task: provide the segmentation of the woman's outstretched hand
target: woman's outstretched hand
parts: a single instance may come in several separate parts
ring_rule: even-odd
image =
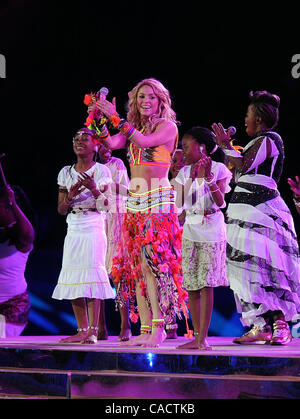
[[[212,126],[212,128],[215,134],[216,138],[217,144],[222,147],[223,146],[228,147],[230,144],[231,139],[230,137],[221,123],[213,123]]]

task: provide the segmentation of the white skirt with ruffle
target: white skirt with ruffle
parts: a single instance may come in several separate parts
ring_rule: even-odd
[[[89,212],[77,214],[69,214],[67,218],[68,228],[64,243],[62,267],[58,280],[57,286],[55,288],[52,297],[60,300],[64,299],[73,300],[79,298],[89,298],[106,299],[115,298],[114,293],[109,280],[105,265],[105,260],[107,248],[107,240],[105,230],[105,214],[96,212]]]

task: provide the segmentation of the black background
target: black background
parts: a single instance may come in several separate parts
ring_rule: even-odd
[[[29,261],[27,276],[30,291],[46,302],[46,306],[36,307],[45,318],[50,304],[54,311],[68,310],[66,303],[51,300],[51,294],[56,284],[61,262],[62,245],[66,230],[65,219],[56,213],[57,191],[56,176],[62,167],[73,162],[72,138],[76,130],[84,124],[87,109],[83,103],[84,95],[105,85],[109,90],[109,99],[116,95],[118,112],[124,116],[128,92],[143,78],[156,77],[169,89],[180,125],[180,135],[193,125],[211,126],[213,122],[221,122],[226,126],[233,125],[237,127],[236,144],[246,145],[244,118],[248,102],[248,93],[252,90],[268,90],[279,95],[281,99],[279,131],[285,142],[286,162],[279,190],[294,215],[296,229],[299,236],[299,216],[295,211],[286,179],[299,174],[299,102],[300,80],[292,77],[292,57],[300,52],[297,10],[280,2],[242,2],[238,4],[213,2],[179,1],[56,1],[13,1],[1,1],[0,53],[6,57],[6,78],[0,79],[1,132],[0,152],[7,154],[2,163],[9,184],[20,184],[29,197],[36,212],[36,244]],[[216,306],[226,293],[228,300],[229,317],[234,310],[229,290],[216,295]],[[43,333],[44,329],[33,318],[26,333]],[[68,333],[67,326],[61,324],[57,326],[58,333]],[[108,303],[108,313],[113,323],[115,318]],[[113,154],[124,159],[124,152],[118,151]]]

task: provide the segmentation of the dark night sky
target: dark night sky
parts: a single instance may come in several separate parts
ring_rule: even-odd
[[[271,8],[263,7],[263,3],[245,3],[232,7],[211,2],[207,5],[193,1],[112,1],[72,1],[1,1],[0,53],[6,57],[6,79],[0,79],[1,99],[1,151],[7,155],[3,163],[8,182],[21,184],[38,211],[55,212],[57,194],[56,179],[59,168],[74,161],[71,139],[74,133],[85,122],[86,108],[83,102],[84,94],[104,86],[109,88],[111,97],[116,95],[118,112],[124,115],[128,91],[143,77],[157,77],[170,89],[178,119],[182,122],[180,133],[195,124],[210,126],[212,122],[222,121],[225,126],[234,125],[238,128],[237,142],[243,146],[246,142],[244,131],[244,117],[249,90],[266,89],[281,96],[281,117],[278,129],[285,141],[286,153],[286,168],[280,186],[287,203],[292,207],[289,191],[286,187],[286,177],[296,175],[299,170],[298,156],[295,150],[298,145],[298,128],[300,79],[294,79],[291,74],[293,55],[300,53],[295,10],[284,9],[279,3],[269,3]]]

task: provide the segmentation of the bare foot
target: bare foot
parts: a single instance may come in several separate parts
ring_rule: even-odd
[[[89,329],[86,336],[80,343],[83,344],[93,344],[97,343],[97,331],[93,329]]]
[[[200,350],[212,350],[212,347],[208,344],[207,339],[202,340],[204,341],[198,343],[199,347],[197,348]]]
[[[188,342],[184,344],[177,346],[176,349],[199,349],[198,342],[195,338],[194,340]]]
[[[80,332],[75,335],[65,338],[59,340],[59,343],[79,343],[84,339],[87,337],[87,332]]]
[[[204,341],[199,342],[198,339],[194,339],[194,340],[188,342],[182,345],[177,346],[176,349],[187,349],[206,350],[212,350],[212,349],[209,345],[206,339],[202,340]]]
[[[122,329],[122,327],[118,338],[118,340],[122,342],[126,342],[130,340],[129,339],[132,337],[131,328],[129,327],[125,327],[127,328]]]
[[[151,337],[142,345],[143,347],[152,348],[159,347],[162,342],[166,339],[166,332],[161,328],[156,328],[152,334],[148,335]]]
[[[143,333],[143,334],[136,336],[131,339],[127,341],[121,341],[121,345],[124,346],[144,346],[148,340],[151,335],[152,334]]]

